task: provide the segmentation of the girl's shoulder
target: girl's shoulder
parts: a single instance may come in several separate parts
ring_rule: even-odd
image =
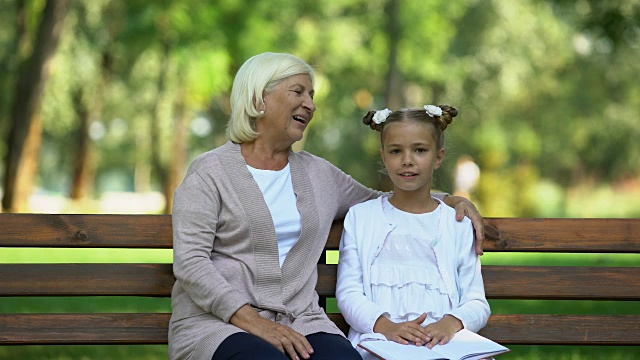
[[[385,194],[386,195],[381,195],[380,197],[368,200],[357,204],[352,206],[350,209],[352,209],[355,211],[376,210],[381,210],[382,208],[382,204],[383,198],[387,195]]]
[[[452,220],[453,223],[458,223],[464,226],[470,226],[471,224],[471,220],[467,217],[465,216],[462,221],[457,221],[455,217],[456,215],[456,210],[442,201],[437,199],[435,200],[440,202],[441,212],[442,217],[447,220]]]

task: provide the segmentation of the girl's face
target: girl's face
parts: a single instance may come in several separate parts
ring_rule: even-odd
[[[394,192],[414,192],[423,191],[430,192],[432,180],[433,171],[439,167],[444,157],[444,149],[438,150],[434,132],[433,125],[417,121],[403,121],[386,124],[383,133],[383,142],[380,154],[394,187]]]
[[[288,146],[302,139],[305,130],[313,117],[316,107],[313,99],[314,91],[312,80],[310,76],[306,74],[299,74],[284,79],[277,85],[273,91],[264,95],[264,108],[265,116],[257,121],[257,131],[263,136],[276,143],[284,143]]]

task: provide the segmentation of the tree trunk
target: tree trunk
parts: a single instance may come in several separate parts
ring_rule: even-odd
[[[399,13],[400,7],[399,0],[389,0],[386,6],[388,17],[387,30],[389,46],[388,59],[388,69],[386,85],[385,102],[387,107],[393,110],[398,109],[403,106],[404,100],[402,90],[402,77],[397,65],[398,47],[401,34],[401,29],[399,21]]]
[[[15,35],[11,51],[6,52],[6,59],[2,59],[2,71],[6,71],[0,79],[4,82],[3,87],[8,93],[10,88],[15,88],[15,83],[14,78],[19,66],[25,57],[25,50],[27,47],[27,35],[26,26],[27,12],[25,0],[17,0],[15,6],[16,10]],[[10,101],[11,99],[5,99],[5,101]]]
[[[94,190],[97,165],[97,156],[95,146],[89,135],[89,129],[92,122],[98,120],[102,113],[107,85],[111,79],[112,65],[112,58],[108,52],[104,51],[102,55],[101,68],[101,76],[99,85],[94,95],[89,97],[89,101],[90,105],[85,105],[82,99],[82,89],[78,90],[77,94],[74,98],[74,105],[79,122],[76,135],[77,141],[77,146],[76,157],[74,161],[74,165],[70,196],[73,200],[80,200],[88,197],[93,194]]]
[[[15,23],[15,34],[11,50],[6,52],[0,60],[0,92],[4,95],[0,100],[0,134],[8,134],[11,125],[10,116],[10,107],[15,96],[15,80],[19,65],[23,62],[25,45],[27,39],[26,32],[26,22],[27,14],[25,0],[15,0],[15,12],[16,16]]]
[[[160,146],[161,138],[159,123],[161,118],[159,109],[166,86],[166,82],[169,70],[169,64],[170,46],[167,41],[163,41],[162,45],[160,73],[158,78],[156,99],[151,114],[150,134],[151,140],[151,161],[154,171],[158,178],[163,194],[167,196],[167,190],[170,186],[170,179],[169,170],[162,160]],[[165,207],[164,212],[168,214],[169,210],[168,205],[170,201],[168,197],[165,197]]]
[[[11,118],[11,126],[6,143],[8,150],[5,158],[4,189],[2,206],[5,211],[15,211],[19,206],[14,202],[18,199],[17,195],[31,190],[27,188],[17,189],[18,186],[28,185],[28,181],[21,179],[19,175],[29,173],[20,169],[30,162],[24,158],[27,154],[25,151],[29,133],[39,129],[35,126],[32,130],[34,116],[38,113],[44,88],[49,74],[50,63],[57,48],[65,19],[69,6],[69,0],[48,0],[43,11],[42,21],[39,26],[33,52],[28,60],[21,64],[16,82]],[[38,140],[37,136],[32,141]]]
[[[29,201],[35,181],[37,177],[40,155],[42,139],[42,118],[37,114],[33,116],[32,121],[24,148],[21,165],[18,170],[16,177],[19,181],[15,187],[14,204],[12,212],[29,212]]]
[[[168,184],[164,189],[164,193],[166,200],[165,214],[171,213],[173,202],[173,197],[175,190],[184,176],[186,164],[188,160],[188,135],[189,137],[188,126],[189,114],[186,105],[186,91],[182,85],[177,99],[176,114],[174,123],[172,160]],[[184,79],[184,76],[179,76],[179,79]]]
[[[78,89],[73,97],[73,101],[78,123],[75,136],[76,140],[75,145],[72,180],[70,192],[70,198],[74,200],[79,200],[87,198],[93,192],[93,184],[95,177],[95,170],[94,151],[92,142],[89,136],[89,128],[91,121],[91,112],[85,104],[82,97],[82,90]]]

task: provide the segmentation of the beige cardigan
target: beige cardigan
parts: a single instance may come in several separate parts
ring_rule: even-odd
[[[317,279],[317,262],[322,252],[333,220],[343,218],[351,206],[369,199],[378,197],[381,193],[365,187],[327,161],[305,152],[290,152],[289,157],[293,186],[302,220],[302,227],[299,240],[290,251],[282,267],[279,266],[277,238],[269,210],[255,181],[247,168],[238,144],[229,143],[201,155],[192,163],[184,180],[175,193],[173,211],[174,259],[174,273],[177,279],[172,292],[172,314],[169,330],[169,352],[171,359],[209,359],[223,340],[234,333],[244,331],[227,322],[242,305],[249,304],[258,310],[261,316],[286,325],[304,335],[319,332],[342,334],[318,304],[318,296],[315,290]]]

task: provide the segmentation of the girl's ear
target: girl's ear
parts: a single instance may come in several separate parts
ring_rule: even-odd
[[[436,157],[436,160],[434,169],[438,169],[442,163],[444,159],[445,155],[445,149],[443,148],[439,150]]]
[[[385,154],[384,151],[382,147],[380,147],[379,152],[380,156],[382,161],[386,168]]]

